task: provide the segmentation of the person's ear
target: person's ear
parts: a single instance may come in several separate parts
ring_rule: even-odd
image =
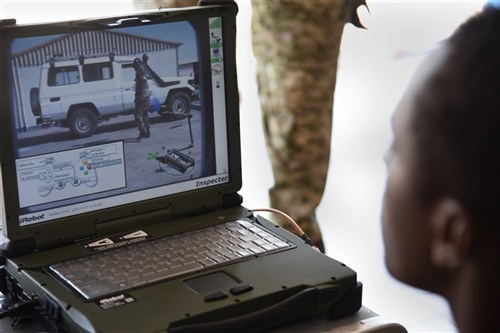
[[[430,255],[432,263],[438,268],[451,269],[458,267],[468,255],[470,250],[472,234],[471,221],[464,207],[458,201],[447,198],[439,201],[432,211],[430,221]]]

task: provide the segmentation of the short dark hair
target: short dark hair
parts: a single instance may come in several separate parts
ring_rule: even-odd
[[[135,58],[133,61],[133,64],[134,68],[141,68],[142,64],[142,62],[139,58]]]
[[[431,203],[441,196],[450,196],[462,203],[476,220],[489,220],[500,225],[500,9],[487,8],[460,26],[457,30],[445,43],[446,55],[440,66],[428,80],[425,87],[417,97],[411,125],[415,139],[420,190],[423,202]]]

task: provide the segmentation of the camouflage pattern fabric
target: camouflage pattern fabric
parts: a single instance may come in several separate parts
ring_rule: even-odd
[[[321,248],[321,232],[317,222],[315,212],[323,196],[329,164],[334,92],[336,79],[337,62],[343,29],[350,16],[349,0],[324,1],[316,0],[280,0],[266,1],[252,0],[252,32],[254,53],[257,59],[257,80],[267,146],[272,165],[275,184],[270,190],[271,206],[288,213]]]
[[[142,62],[137,59],[134,62],[134,67],[136,72],[135,83],[135,109],[134,116],[142,137],[143,136],[149,137],[149,129],[150,125],[149,120],[150,92],[148,83],[145,72],[142,66]]]
[[[149,112],[150,103],[149,98],[135,102],[135,107],[134,116],[136,124],[139,129],[141,137],[149,137],[149,129],[150,125],[148,112]]]

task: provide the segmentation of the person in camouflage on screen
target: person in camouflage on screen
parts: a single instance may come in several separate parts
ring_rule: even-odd
[[[257,60],[257,79],[267,147],[272,167],[275,184],[270,190],[270,203],[273,208],[283,211],[290,215],[310,237],[315,245],[324,251],[324,247],[320,228],[316,218],[316,210],[323,196],[329,166],[330,146],[332,128],[333,100],[335,87],[338,56],[344,25],[348,22],[361,26],[355,10],[366,2],[362,0],[337,0],[333,1],[315,0],[252,0],[252,39],[254,53]],[[164,1],[156,0],[153,7],[164,7],[196,5],[197,1],[168,0]],[[275,221],[288,229],[291,229],[279,219]]]
[[[150,97],[150,92],[147,77],[143,66],[143,62],[137,57],[133,62],[133,67],[135,71],[135,100],[134,98],[135,107],[134,114],[135,120],[140,132],[139,139],[144,138],[150,137],[150,123],[149,119]]]

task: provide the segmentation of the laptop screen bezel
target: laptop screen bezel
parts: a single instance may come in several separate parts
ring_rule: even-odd
[[[2,233],[11,241],[31,240],[35,248],[53,247],[80,239],[96,236],[98,227],[106,225],[116,226],[117,231],[122,227],[119,221],[127,219],[130,226],[140,226],[156,220],[141,218],[145,216],[160,215],[166,221],[195,213],[223,208],[225,197],[236,194],[242,184],[239,121],[239,106],[235,57],[236,23],[237,8],[235,4],[175,9],[166,9],[136,13],[124,16],[62,22],[39,25],[13,25],[1,27],[1,67],[0,72],[2,97],[1,101],[0,124],[2,190],[4,201],[4,210],[2,216]],[[109,22],[127,21],[129,25],[135,23],[129,19],[137,16],[155,19],[153,24],[174,21],[181,21],[196,18],[222,17],[224,48],[224,68],[227,135],[228,140],[229,182],[150,200],[128,204],[112,208],[21,227],[19,223],[19,200],[17,186],[15,159],[16,144],[12,140],[15,128],[9,124],[14,124],[13,115],[8,111],[11,104],[8,84],[11,72],[9,49],[10,41],[15,38],[45,34],[58,34],[76,31],[109,29]],[[114,227],[104,228],[112,231]]]

